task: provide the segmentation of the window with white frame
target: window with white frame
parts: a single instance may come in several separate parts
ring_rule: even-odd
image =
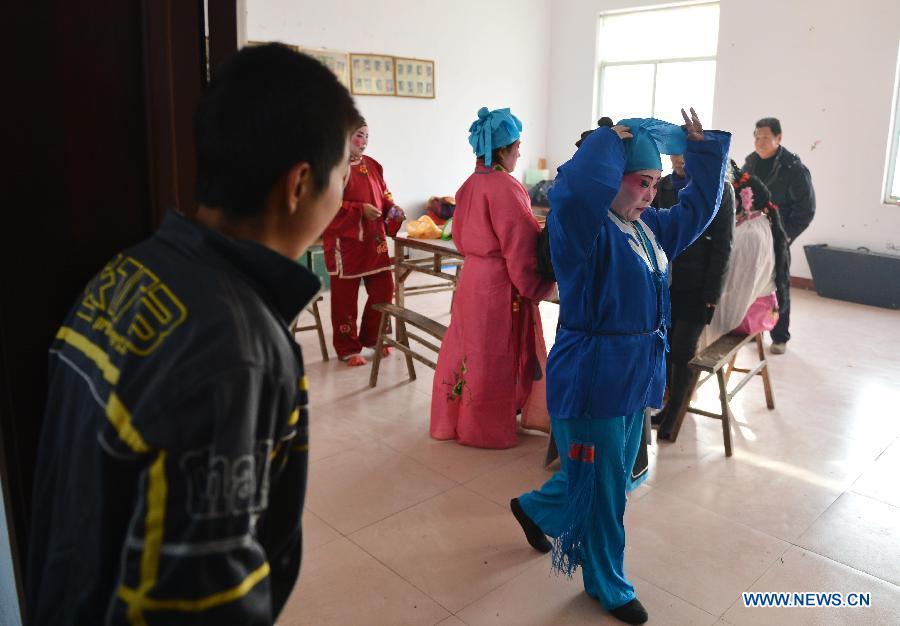
[[[893,117],[891,123],[891,135],[889,146],[884,194],[883,202],[900,205],[900,50],[898,50],[898,57],[897,68],[895,73]]]
[[[599,63],[596,118],[607,116],[616,121],[628,117],[654,117],[678,124],[683,123],[679,109],[693,105],[702,120],[708,123],[712,118],[719,17],[719,3],[705,3],[685,6],[603,14],[600,18],[597,46]]]

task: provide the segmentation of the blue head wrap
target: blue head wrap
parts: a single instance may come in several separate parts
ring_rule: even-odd
[[[498,109],[490,112],[485,106],[478,110],[478,118],[470,127],[468,140],[477,157],[484,157],[485,165],[490,166],[492,161],[492,154],[495,149],[507,146],[515,142],[520,136],[523,126],[520,120],[510,112],[510,108]]]
[[[633,135],[632,139],[625,140],[624,144],[627,158],[625,172],[631,172],[641,170],[662,170],[660,154],[683,154],[686,150],[687,145],[686,132],[679,126],[653,118],[628,118],[618,122],[618,125],[628,126]]]

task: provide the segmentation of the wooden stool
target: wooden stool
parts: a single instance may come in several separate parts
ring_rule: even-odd
[[[723,435],[726,457],[732,456],[731,423],[733,416],[729,404],[736,394],[756,375],[762,376],[767,408],[771,410],[775,407],[768,366],[763,347],[762,335],[758,333],[751,335],[726,335],[720,338],[694,357],[689,364],[692,374],[687,390],[675,417],[675,422],[670,441],[675,442],[686,413],[689,412],[717,419],[722,421]],[[713,376],[718,379],[721,413],[713,413],[690,406],[690,399],[693,391]],[[759,361],[752,369],[738,368],[734,366],[739,349],[753,341],[756,342]],[[728,393],[727,384],[732,372],[740,372],[745,374],[732,391]],[[699,380],[701,372],[708,373],[703,379]]]
[[[405,354],[408,372],[411,380],[416,380],[416,375],[413,363],[413,359],[417,360],[430,367],[436,369],[435,363],[411,349],[409,340],[412,339],[437,353],[440,351],[440,347],[419,335],[407,331],[407,323],[442,342],[447,328],[439,323],[413,311],[388,303],[375,304],[373,308],[382,314],[369,383],[370,387],[376,387],[383,347],[394,347]],[[392,318],[396,320],[396,340],[389,337],[386,331],[387,324]]]
[[[299,315],[294,321],[291,328],[292,337],[301,331],[316,330],[318,335],[323,361],[328,361],[329,359],[321,316],[319,310],[318,303],[325,298],[320,295],[305,309],[310,312],[314,317],[315,323],[307,326],[299,326]]]

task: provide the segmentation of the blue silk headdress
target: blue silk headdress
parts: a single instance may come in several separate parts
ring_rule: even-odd
[[[490,167],[492,160],[492,154],[495,149],[507,146],[519,139],[523,126],[520,120],[510,112],[510,108],[498,109],[490,112],[485,106],[478,110],[478,119],[472,123],[469,129],[469,136],[468,140],[475,153],[476,157],[484,157],[485,165]]]
[[[623,141],[627,157],[625,172],[631,172],[641,170],[662,170],[660,154],[683,154],[686,149],[686,133],[680,126],[653,118],[629,118],[617,122],[618,125],[628,126],[634,138]]]

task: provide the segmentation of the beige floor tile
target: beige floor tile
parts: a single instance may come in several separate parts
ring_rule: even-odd
[[[330,411],[318,409],[310,411],[310,440],[309,461],[314,462],[347,451],[378,440],[373,431],[366,424],[360,424],[358,419],[346,412]]]
[[[742,418],[733,430],[734,459],[746,464],[763,467],[803,473],[823,486],[839,489],[847,489],[889,444],[890,440],[861,440],[835,434],[818,428],[800,425],[780,417],[760,424]],[[719,452],[709,458],[724,458],[724,452]],[[663,444],[659,450],[665,450],[668,446]]]
[[[525,455],[499,468],[486,473],[466,483],[468,488],[492,500],[502,506],[507,507],[510,500],[532,490],[537,489],[553,475],[555,470],[544,469],[545,451],[537,451]]]
[[[379,384],[374,388],[368,387],[370,367],[350,368],[343,364],[332,363],[323,365],[323,371],[319,375],[324,382],[316,386],[317,379],[310,378],[311,384],[310,396],[311,410],[317,410],[321,408],[337,409],[346,414],[356,414],[364,416],[383,413],[388,414],[402,413],[400,408],[419,409],[425,393],[404,379],[394,380],[379,377]],[[400,367],[401,359],[396,359],[392,356],[383,361],[383,371],[389,372]],[[430,390],[425,398],[430,405]]]
[[[278,620],[279,626],[341,626],[345,625],[430,626],[447,617],[449,613],[428,597],[347,539],[341,538],[305,555],[299,583]]]
[[[513,516],[508,510],[463,487],[458,487],[351,535],[351,539],[440,604],[454,613],[521,573],[529,563],[549,558],[536,552],[528,546]]]
[[[459,612],[458,616],[471,626],[505,625],[542,626],[549,624],[563,624],[570,626],[601,624],[623,624],[607,613],[598,602],[585,593],[580,572],[571,579],[551,573],[548,562],[532,566],[525,572]],[[635,593],[650,615],[649,624],[665,624],[670,626],[711,625],[717,618],[639,578],[634,578]]]
[[[468,625],[456,616],[451,616],[440,622],[437,626],[466,626]]]
[[[761,592],[800,592],[841,593],[845,599],[848,593],[871,593],[871,607],[768,608],[745,607],[740,599],[723,615],[727,623],[742,626],[770,625],[803,626],[896,625],[900,616],[900,589],[888,583],[814,553],[792,546],[762,577],[751,586],[750,591]]]
[[[712,455],[695,467],[657,485],[656,489],[660,492],[679,497],[735,521],[789,542],[800,536],[840,495],[841,491],[826,481],[822,481],[816,473],[794,466],[787,462],[774,463],[761,466],[750,463],[746,457],[729,459]]]
[[[900,586],[900,508],[854,493],[845,493],[798,539],[797,545]]]
[[[684,472],[698,467],[704,458],[724,455],[724,451],[717,451],[715,445],[711,446],[691,436],[690,432],[682,432],[675,443],[655,443],[650,447],[648,460],[649,464],[647,484],[655,486]],[[653,436],[655,441],[655,431]]]
[[[638,500],[653,491],[653,487],[645,482],[644,482],[634,490],[626,496],[629,502],[633,502]]]
[[[427,431],[403,439],[402,445],[398,448],[413,458],[443,475],[461,483],[466,482],[536,451],[546,451],[548,437],[542,433],[533,433],[519,432],[519,442],[515,447],[501,450],[483,449],[460,445],[452,441],[440,441],[431,439]],[[390,445],[396,445],[397,437],[384,440]]]
[[[849,385],[843,376],[836,375],[833,380],[816,386],[800,401],[789,400],[790,416],[795,424],[821,429],[848,438],[872,442],[888,441],[900,434],[900,422],[888,407],[900,407],[900,383],[895,379],[890,381],[871,378],[854,376]]]
[[[886,450],[854,484],[852,488],[853,492],[870,497],[895,506],[900,507],[900,459],[900,439],[896,439],[892,445]]]
[[[681,499],[665,494],[656,489],[626,508],[626,574],[642,578],[661,588],[714,615],[721,615],[788,547],[787,543],[742,525]]]
[[[344,534],[348,534],[447,490],[454,485],[452,481],[417,462],[380,443],[369,443],[310,464],[310,474],[306,501],[307,507],[329,525]]]
[[[303,539],[303,550],[305,554],[334,540],[342,536],[339,532],[329,526],[322,520],[307,508],[304,512],[302,521]]]

